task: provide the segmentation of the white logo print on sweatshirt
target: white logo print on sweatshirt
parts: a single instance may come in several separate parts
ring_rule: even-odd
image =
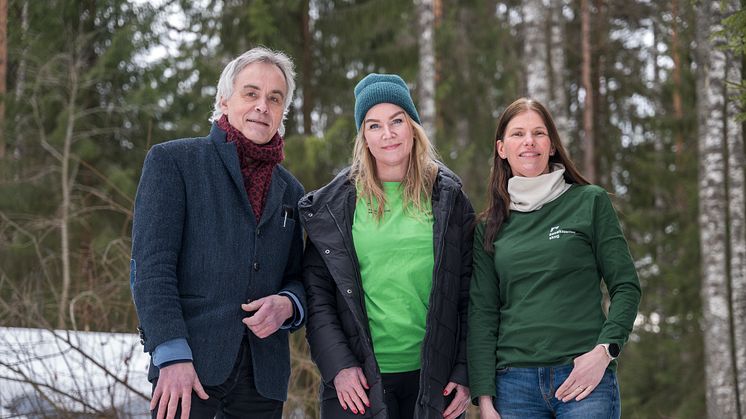
[[[575,234],[575,232],[573,231],[568,230],[564,230],[558,225],[550,228],[549,233],[549,240],[559,239],[561,234]]]

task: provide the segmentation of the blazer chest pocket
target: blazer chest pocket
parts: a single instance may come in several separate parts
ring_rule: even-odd
[[[295,224],[298,216],[297,212],[293,206],[283,205],[280,212],[279,216],[279,220],[274,223],[279,224],[279,228],[283,237],[288,237],[292,239],[292,236],[295,230]]]
[[[280,273],[285,268],[286,258],[295,239],[297,211],[294,211],[294,207],[283,205],[280,211],[276,212],[273,216],[267,223],[263,225],[257,235],[257,251],[260,255],[271,256],[272,264],[278,266]],[[298,239],[302,240],[302,236],[298,235]],[[279,269],[279,265],[283,268]],[[264,257],[259,258],[264,260]]]
[[[297,220],[298,215],[295,207],[288,205],[283,205],[280,213],[282,228],[286,228],[291,227],[290,229],[292,232],[292,228]]]

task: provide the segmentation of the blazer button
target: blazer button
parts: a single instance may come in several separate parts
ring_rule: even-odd
[[[325,249],[324,252],[326,255],[330,254],[330,250],[329,249]]]
[[[256,230],[256,235],[259,237],[261,237],[261,230],[262,229],[258,228]]]
[[[253,265],[253,269],[254,271],[258,271],[260,270],[260,266],[259,262],[254,262]]]
[[[350,289],[348,289],[346,290],[347,294],[352,294],[352,290]]]
[[[313,213],[312,212],[308,212],[307,215],[309,217],[313,217]]]

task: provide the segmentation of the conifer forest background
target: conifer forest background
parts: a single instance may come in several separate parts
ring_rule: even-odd
[[[129,262],[133,201],[144,157],[151,145],[176,138],[206,135],[219,73],[228,61],[253,46],[263,45],[289,53],[297,68],[297,94],[286,123],[286,165],[310,191],[328,182],[349,160],[355,134],[353,85],[368,72],[396,72],[409,82],[425,128],[432,137],[443,161],[460,176],[477,211],[484,209],[497,115],[514,99],[527,95],[545,102],[556,118],[565,144],[585,175],[611,192],[643,285],[643,298],[634,331],[620,359],[619,376],[624,418],[746,418],[746,204],[744,198],[744,53],[746,42],[746,13],[740,0],[413,0],[152,0],[0,0],[0,326],[133,333],[137,322],[129,290]],[[316,417],[318,376],[301,330],[292,337],[293,373],[286,412]],[[114,412],[84,408],[84,417],[111,417]]]

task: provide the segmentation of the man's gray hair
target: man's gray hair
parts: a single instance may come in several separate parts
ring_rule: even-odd
[[[290,105],[292,101],[295,88],[295,74],[293,62],[286,54],[263,47],[256,47],[247,51],[227,64],[223,70],[217,85],[217,90],[215,98],[214,109],[210,121],[216,121],[221,117],[223,113],[221,109],[221,100],[230,98],[233,93],[233,88],[235,80],[240,72],[248,65],[258,62],[272,64],[276,65],[282,72],[286,83],[287,89],[284,102],[283,119],[278,130],[280,135],[284,135],[285,130],[284,121],[287,116]]]

